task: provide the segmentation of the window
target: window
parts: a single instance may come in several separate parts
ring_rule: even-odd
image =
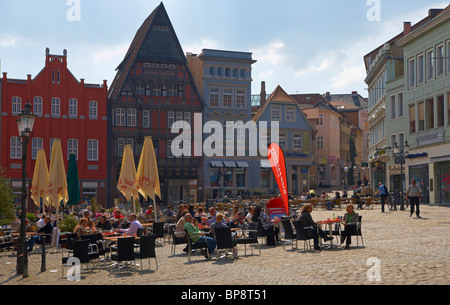
[[[12,115],[19,115],[21,112],[22,108],[21,103],[22,105],[22,99],[19,97],[13,97],[12,100]]]
[[[302,135],[300,134],[294,134],[293,137],[293,149],[296,149],[301,150],[302,148]]]
[[[425,115],[424,106],[424,102],[420,102],[419,104],[418,102],[418,131],[423,131],[425,128]]]
[[[176,65],[174,64],[169,64],[169,69],[176,69]]]
[[[73,153],[78,161],[78,140],[76,139],[68,139],[67,146],[67,158],[69,161],[71,153],[72,155]]]
[[[232,108],[232,90],[230,89],[224,89],[223,92],[223,107],[226,108]]]
[[[54,85],[55,81],[55,72],[56,71],[52,70],[52,82]]]
[[[274,121],[280,121],[280,116],[281,118],[280,113],[281,111],[280,106],[274,105],[271,108],[271,120]]]
[[[130,127],[136,126],[136,109],[127,109],[127,126],[132,126]]]
[[[317,150],[324,150],[324,137],[322,136],[318,136],[316,141],[317,143]]]
[[[234,79],[235,78],[239,77],[238,76],[238,69],[234,68],[232,71]]]
[[[42,97],[34,97],[33,100],[33,111],[35,115],[42,115]]]
[[[87,156],[88,161],[98,161],[98,140],[93,139],[89,139],[91,140],[88,140],[88,149],[87,153],[88,157]]]
[[[240,72],[240,77],[245,79],[246,77],[246,70],[245,69],[241,69]]]
[[[123,154],[125,146],[125,139],[123,138],[118,138],[116,143],[117,147],[117,156],[123,156]]]
[[[174,124],[175,120],[175,113],[171,111],[172,112],[168,112],[168,124],[167,128],[171,129],[173,124]]]
[[[209,100],[210,107],[218,107],[219,105],[219,89],[217,88],[210,88]]]
[[[225,68],[225,77],[230,77],[230,68]]]
[[[245,107],[245,89],[237,89],[236,92],[236,108],[244,109]]]
[[[126,145],[130,145],[131,147],[131,149],[134,153],[134,139],[132,138],[127,138],[126,141]]]
[[[393,96],[390,96],[390,107],[391,115],[391,119],[395,119],[396,117],[396,99],[395,95],[391,95]]]
[[[434,100],[432,97],[431,99],[427,99],[425,102],[425,104],[426,110],[425,108],[426,114],[426,129],[430,129],[434,128]]]
[[[397,142],[397,136],[396,134],[392,134],[391,137],[390,146],[393,148]]]
[[[447,123],[450,127],[450,92],[448,93],[447,94],[447,113],[448,111],[447,119]]]
[[[173,84],[170,86],[169,95],[171,97],[183,97],[183,89],[181,85],[177,84]]]
[[[285,120],[290,122],[295,121],[295,107],[293,106],[286,106],[285,111]]]
[[[437,46],[436,49],[436,77],[439,77],[443,75],[444,73],[444,47],[442,43],[441,45]]]
[[[409,110],[410,134],[412,134],[416,132],[415,114],[415,104],[409,106]]]
[[[278,143],[281,148],[283,149],[287,148],[287,144],[286,135],[287,134],[281,133],[279,135],[279,143]]]
[[[155,96],[167,96],[167,89],[166,85],[158,83],[154,85],[153,94]]]
[[[121,108],[118,108],[115,110],[116,114],[116,121],[115,119],[116,126],[125,126],[125,109]]]
[[[419,85],[423,83],[424,81],[424,58],[423,54],[419,54],[417,58],[417,85]]]
[[[92,118],[97,118],[98,114],[98,110],[97,103],[96,101],[90,101],[89,104],[89,117]]]
[[[137,83],[136,88],[136,94],[139,95],[145,95],[146,91],[146,84],[144,83]]]
[[[410,59],[408,62],[408,82],[409,88],[413,88],[415,85],[415,61],[414,59]]]
[[[445,116],[444,101],[444,97],[443,95],[437,97],[437,127],[443,127],[445,124],[444,119],[445,121]]]
[[[60,114],[60,99],[58,98],[52,98],[51,101],[51,115],[54,116],[59,116]]]
[[[320,113],[318,117],[318,126],[324,126],[324,114],[322,113]]]
[[[57,82],[59,85],[60,81],[60,70],[58,70],[57,73]]]
[[[22,146],[21,142],[20,137],[11,137],[10,142],[10,158],[13,159],[21,159],[22,155]]]
[[[69,117],[77,117],[77,105],[78,103],[76,99],[69,99]]]
[[[449,41],[447,41],[446,50],[446,54],[447,70],[447,74],[450,74],[450,39]]]
[[[144,110],[143,113],[143,120],[142,127],[145,128],[150,128],[150,111],[146,110]]]
[[[215,68],[214,67],[210,67],[209,70],[209,74],[212,76],[216,75],[215,74]]]
[[[433,51],[432,49],[426,52],[426,81],[428,81],[432,80],[434,75],[433,63]]]
[[[189,112],[185,112],[184,115],[184,121],[188,123],[189,124],[191,124],[191,113]]]
[[[171,148],[173,140],[168,140],[167,143],[167,157],[169,158],[173,158],[174,156],[172,152],[172,146]]]
[[[61,140],[58,138],[51,138],[50,141],[50,156],[52,151],[54,141],[57,140]]]
[[[222,67],[218,67],[217,70],[217,74],[218,76],[222,76],[223,72],[223,68]]]
[[[236,171],[236,187],[241,188],[247,187],[246,186],[245,180],[246,182],[245,176],[245,172],[246,172],[245,168],[237,168]]]
[[[36,160],[37,159],[38,151],[43,148],[43,139],[41,138],[33,138],[32,141],[32,160]]]
[[[404,107],[403,96],[403,92],[399,92],[397,96],[398,110],[398,117],[403,117],[404,113]]]
[[[183,112],[176,112],[176,121],[182,121],[183,119]]]

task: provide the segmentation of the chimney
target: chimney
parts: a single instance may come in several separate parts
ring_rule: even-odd
[[[326,100],[331,101],[331,93],[330,92],[326,92],[325,96]]]
[[[262,108],[266,102],[266,90],[265,81],[262,81],[261,84],[260,102],[260,108]]]
[[[411,22],[404,22],[404,36],[406,36],[411,33]]]
[[[358,92],[356,91],[352,91],[352,95],[358,95]]]

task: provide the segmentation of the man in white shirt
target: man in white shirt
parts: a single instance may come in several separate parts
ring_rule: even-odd
[[[46,215],[44,212],[41,217],[37,223],[36,224],[38,228],[39,229],[40,229],[45,226],[45,219]]]
[[[142,225],[137,218],[136,214],[133,213],[129,215],[129,220],[131,223],[129,228],[127,229],[121,229],[120,232],[125,233],[126,236],[133,236],[138,233],[137,232],[138,229],[143,228]]]

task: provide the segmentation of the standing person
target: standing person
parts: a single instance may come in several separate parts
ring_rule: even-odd
[[[384,213],[385,212],[384,208],[388,195],[388,191],[386,186],[381,182],[379,182],[378,185],[378,191],[374,194],[377,195],[379,194],[381,199],[381,203],[382,211],[380,212]]]
[[[416,180],[412,179],[411,181],[411,185],[407,188],[406,197],[407,201],[409,198],[411,208],[410,217],[413,215],[415,209],[417,218],[421,218],[420,213],[419,205],[421,200],[422,200],[422,191],[419,185],[416,184]]]

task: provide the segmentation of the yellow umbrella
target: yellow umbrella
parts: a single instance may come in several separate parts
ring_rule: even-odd
[[[54,140],[53,143],[49,171],[49,176],[47,192],[47,200],[49,200],[53,206],[57,207],[57,213],[58,213],[61,199],[66,204],[68,200],[68,196],[67,181],[62,152],[61,144],[61,140]]]
[[[136,175],[136,180],[135,185],[139,192],[146,200],[150,197],[153,201],[154,206],[155,218],[156,220],[156,204],[155,195],[161,198],[160,184],[159,179],[158,169],[156,157],[152,139],[151,137],[145,137],[140,159]]]
[[[139,195],[134,183],[136,176],[136,171],[134,159],[132,150],[130,145],[126,145],[124,149],[121,170],[117,187],[119,190],[125,197],[127,201],[132,201],[131,196],[134,199],[138,198]],[[135,208],[134,201],[133,203],[132,203]]]
[[[41,148],[38,152],[33,177],[31,189],[31,197],[37,206],[40,207],[40,198],[42,198],[44,204],[49,206],[49,202],[47,200],[47,190],[49,174],[47,164],[45,151]]]

